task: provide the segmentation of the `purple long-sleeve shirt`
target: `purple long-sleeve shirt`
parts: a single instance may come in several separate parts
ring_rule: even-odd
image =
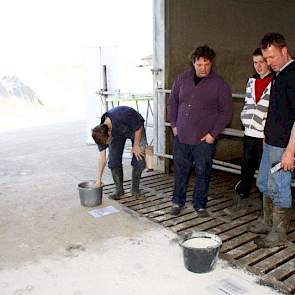
[[[172,128],[177,127],[178,138],[181,143],[190,144],[197,144],[201,142],[200,139],[209,133],[215,138],[221,133],[230,121],[232,114],[232,96],[230,88],[226,82],[218,75],[211,71],[209,75],[201,80],[196,86],[194,80],[195,70],[192,68],[179,75],[174,82],[168,103],[168,120],[171,124]]]

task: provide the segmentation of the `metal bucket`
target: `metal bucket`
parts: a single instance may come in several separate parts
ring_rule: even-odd
[[[184,264],[187,269],[192,272],[197,273],[203,273],[208,272],[212,270],[218,258],[219,251],[222,244],[222,240],[216,235],[207,232],[203,232],[195,232],[191,234],[185,236],[181,241],[180,245],[183,250]]]
[[[90,181],[83,182],[79,184],[78,183],[78,187],[80,200],[81,205],[87,207],[94,207],[99,205],[102,203],[102,199],[103,187],[97,187],[96,185],[96,181],[92,180]]]

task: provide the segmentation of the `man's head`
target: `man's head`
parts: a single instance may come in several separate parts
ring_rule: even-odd
[[[197,76],[201,78],[204,77],[208,76],[210,74],[213,63],[213,61],[216,55],[213,49],[212,49],[206,45],[198,47],[192,52],[191,56],[191,60],[195,69],[196,73]]]
[[[270,69],[266,61],[263,56],[262,52],[260,48],[256,48],[253,53],[253,65],[258,75],[260,75],[261,78],[265,77],[266,75],[270,73]]]
[[[279,33],[268,33],[262,38],[260,46],[262,50],[263,57],[266,59],[267,63],[273,70],[273,71],[277,72],[287,63],[291,60],[290,54],[289,54],[286,41],[283,35]]]
[[[109,132],[108,134],[109,129],[107,125],[106,124],[102,124],[97,126],[92,129],[92,137],[94,140],[96,144],[107,144],[109,137]]]

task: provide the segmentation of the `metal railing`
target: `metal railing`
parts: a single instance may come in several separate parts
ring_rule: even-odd
[[[232,163],[215,159],[213,159],[213,168],[219,170],[229,172],[235,174],[241,174],[241,165],[232,164]],[[224,135],[241,138],[244,137],[244,132],[241,130],[230,128],[225,128],[223,132],[221,133]],[[169,159],[173,159],[173,155],[167,154],[158,150],[158,145],[155,149],[155,153],[154,154],[158,157],[166,158]],[[165,89],[156,89],[156,94],[160,93],[164,96],[171,93],[171,90]],[[245,95],[246,94],[234,93],[233,92],[232,97],[235,98],[244,99]],[[164,125],[165,127],[169,127],[172,125],[168,122],[165,122]],[[295,187],[295,182],[294,178],[290,186]],[[254,177],[256,178],[258,174],[258,172],[256,169]],[[155,126],[157,132],[158,127],[159,126]]]
[[[140,112],[140,110],[139,103],[146,102],[145,121],[145,127],[153,127],[153,124],[148,123],[149,119],[149,117],[153,117],[154,115],[152,106],[151,101],[153,100],[153,96],[150,94],[145,94],[123,93],[119,92],[121,91],[114,92],[104,91],[102,90],[97,92],[98,95],[104,98],[104,102],[106,105],[106,109],[109,109],[109,104],[113,108],[120,105],[120,103],[130,103],[134,102],[137,111]]]
[[[224,161],[213,159],[213,168],[236,174],[241,174],[241,166],[237,165]],[[225,135],[229,136],[242,138],[244,136],[244,132],[241,130],[230,128],[225,128],[222,134]],[[173,159],[173,155],[167,154],[166,151],[166,139],[164,149],[160,152],[159,147],[158,140],[156,140],[155,155],[158,157],[162,158]],[[159,96],[159,95],[163,96],[162,100],[166,98],[164,97],[172,92],[168,89],[156,89],[155,92],[157,96],[156,98],[158,102]],[[156,124],[155,129],[155,134],[156,132],[155,138],[163,137],[166,138],[166,134],[165,136],[166,131],[164,131],[164,134],[159,135],[158,130],[158,120],[155,120]],[[245,95],[240,93],[235,93],[231,95],[233,98],[244,99]],[[164,124],[165,127],[170,127],[171,125],[170,123],[165,121]],[[165,118],[165,114],[162,114],[161,117]],[[257,175],[257,170],[256,173]]]

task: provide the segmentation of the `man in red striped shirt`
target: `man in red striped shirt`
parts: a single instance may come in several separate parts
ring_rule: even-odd
[[[243,156],[241,166],[241,180],[236,184],[235,189],[236,194],[234,197],[235,204],[239,207],[243,207],[247,206],[249,194],[253,183],[255,171],[259,166],[262,157],[264,133],[264,129],[269,102],[271,84],[272,74],[270,68],[267,64],[266,60],[263,57],[261,49],[257,48],[253,53],[253,64],[256,74],[247,81],[245,103],[241,115],[241,120],[245,129],[244,133]]]

